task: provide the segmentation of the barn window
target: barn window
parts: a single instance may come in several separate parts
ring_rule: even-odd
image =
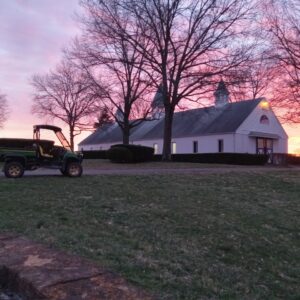
[[[158,154],[158,145],[159,144],[155,143],[153,145],[154,150],[154,154]]]
[[[262,115],[260,119],[260,123],[263,124],[269,124],[269,120],[267,116],[266,115]]]
[[[193,153],[198,153],[198,141],[193,141]]]
[[[172,154],[176,154],[177,150],[177,147],[176,142],[172,142]]]
[[[223,139],[219,139],[218,142],[218,152],[220,153],[224,151],[224,143]]]

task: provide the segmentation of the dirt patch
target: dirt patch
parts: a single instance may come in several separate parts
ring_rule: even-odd
[[[2,299],[0,294],[0,299],[11,300],[20,300],[27,299],[44,300],[48,299],[55,300],[70,300],[89,299],[87,300],[114,299],[118,300],[127,299],[154,299],[152,296],[137,288],[131,285],[122,277],[114,273],[104,269],[85,259],[46,247],[42,245],[21,237],[2,234],[0,238],[0,284],[15,293],[2,292]],[[21,299],[18,294],[23,295]]]

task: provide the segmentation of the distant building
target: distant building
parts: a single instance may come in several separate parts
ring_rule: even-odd
[[[265,153],[269,154],[276,153],[287,153],[288,136],[265,98],[261,98],[231,103],[229,101],[229,93],[223,81],[221,81],[218,86],[214,94],[215,98],[215,106],[193,109],[174,113],[172,136],[172,153],[212,153],[219,152],[242,153]],[[156,154],[162,153],[163,141],[164,115],[156,112],[160,117],[152,121],[146,121],[131,130],[130,143],[154,147]],[[92,150],[109,149],[111,145],[118,143],[122,143],[122,133],[118,125],[115,123],[103,127],[97,130],[81,142],[79,144],[79,149],[86,150]],[[161,104],[158,91],[153,101],[161,113]]]

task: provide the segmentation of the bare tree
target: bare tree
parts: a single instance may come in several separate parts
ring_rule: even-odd
[[[278,69],[276,65],[272,59],[269,59],[268,55],[263,51],[262,53],[258,53],[251,58],[250,60],[240,66],[235,70],[231,70],[226,74],[221,77],[227,82],[227,86],[230,92],[231,97],[230,97],[232,101],[241,101],[245,99],[254,99],[268,95],[271,95],[274,87],[274,82],[277,77],[278,73]]]
[[[111,115],[107,107],[104,107],[101,111],[98,117],[96,122],[94,124],[94,128],[100,128],[106,125],[114,123]]]
[[[274,97],[273,101],[274,105],[281,108],[281,112],[284,111],[283,120],[290,122],[300,122],[300,38],[300,2],[297,0],[268,0],[265,11],[268,11],[266,24],[269,34],[269,38],[271,43],[270,48],[271,57],[277,62],[278,68],[278,77],[274,86]]]
[[[5,121],[7,120],[9,112],[8,107],[6,96],[7,95],[0,94],[0,128],[2,128],[4,124]]]
[[[47,75],[34,75],[32,78],[32,84],[35,89],[32,111],[41,117],[48,117],[61,120],[69,126],[70,147],[74,150],[74,137],[83,131],[91,128],[91,116],[95,115],[98,111],[98,102],[92,89],[90,81],[84,74],[68,61],[63,61],[54,71],[50,71]]]
[[[145,64],[142,69],[148,74],[157,89],[161,84],[165,110],[164,133],[163,160],[171,160],[171,153],[172,123],[175,109],[182,99],[196,101],[206,92],[205,87],[209,86],[216,77],[229,70],[236,67],[249,57],[250,40],[243,43],[239,40],[244,32],[245,24],[249,14],[251,1],[243,0],[175,0],[171,1],[165,0],[100,0],[96,1],[90,0],[97,7],[109,7],[112,3],[125,13],[130,28],[124,29],[123,23],[116,18],[113,10],[107,9],[111,22],[111,27],[115,31],[122,31],[125,38],[132,45],[144,56]],[[140,32],[135,32],[138,27]]]
[[[126,40],[125,31],[131,28],[124,11],[113,1],[101,2],[85,0],[81,2],[86,11],[86,17],[80,20],[84,25],[84,30],[81,39],[74,44],[72,56],[76,58],[80,63],[80,67],[86,72],[94,86],[96,93],[99,88],[102,95],[102,103],[121,128],[123,135],[123,143],[128,144],[131,129],[138,125],[143,121],[147,120],[151,110],[151,104],[148,100],[152,90],[148,75],[143,69],[145,53],[138,50],[136,46]],[[140,38],[139,42],[143,44],[143,37],[140,29],[137,26],[134,33]],[[115,19],[118,20],[118,24],[122,24],[122,31],[113,25]]]

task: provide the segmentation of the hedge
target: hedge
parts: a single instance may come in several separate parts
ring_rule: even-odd
[[[143,146],[137,145],[128,145],[118,144],[116,145],[112,145],[111,147],[107,152],[107,156],[111,161],[120,163],[132,163],[150,161],[153,159],[154,149],[150,147]]]
[[[296,165],[300,165],[300,156],[297,156],[292,154],[288,154],[287,156],[287,160],[288,164]]]
[[[107,151],[105,150],[100,150],[94,151],[90,150],[92,151],[82,151],[83,155],[83,158],[86,159],[107,159]]]
[[[183,162],[206,163],[230,164],[242,165],[262,165],[266,164],[268,160],[268,156],[266,155],[251,154],[243,153],[198,153],[194,154],[171,154],[172,161],[177,162]],[[162,159],[162,155],[155,155],[154,158],[155,161],[158,161]]]
[[[300,165],[300,156],[298,156],[294,154],[278,153],[274,153],[273,156],[273,163],[279,165]]]
[[[172,161],[185,162],[212,163],[236,164],[251,165],[262,165],[266,163],[266,159],[264,155],[249,154],[235,153],[208,153],[202,154],[199,153],[195,154],[172,154]],[[273,163],[280,165],[288,164],[293,165],[300,165],[300,157],[292,154],[280,153],[273,153]],[[90,151],[82,151],[85,159],[108,159],[107,150],[92,150]],[[126,145],[118,144],[111,147],[118,147],[116,146],[126,147],[129,149],[134,149],[143,147],[145,146],[131,145]],[[148,159],[146,160],[161,161],[162,155],[153,155],[153,150],[149,150],[151,154],[152,159]],[[257,155],[259,157],[257,162],[256,159]],[[149,147],[144,147],[147,148],[154,149]],[[5,139],[0,139],[0,140],[7,140]]]

